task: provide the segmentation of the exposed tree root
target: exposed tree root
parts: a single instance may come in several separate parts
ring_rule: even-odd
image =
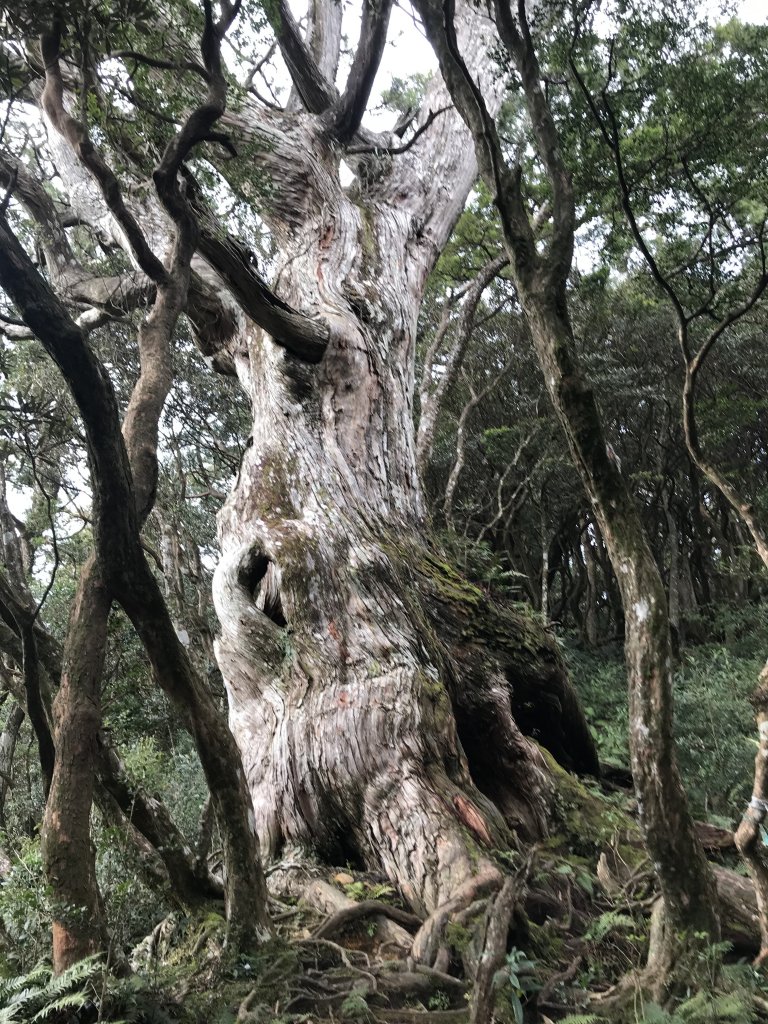
[[[479,961],[470,1006],[469,1024],[484,1024],[491,1019],[494,1003],[494,981],[496,973],[503,965],[507,951],[507,938],[516,903],[519,898],[519,880],[510,876],[505,879],[501,889],[487,910],[485,924],[485,935],[482,954]]]
[[[371,915],[386,917],[402,925],[416,928],[422,925],[421,918],[399,908],[388,905],[375,900],[368,900],[352,904],[338,911],[320,925],[313,934],[313,938],[326,938],[337,931],[352,922]]]
[[[301,898],[322,914],[331,915],[328,921],[345,912],[351,914],[348,920],[353,920],[357,913],[356,909],[359,904],[326,881],[316,878],[304,886],[301,891]],[[373,919],[376,928],[376,936],[380,943],[403,955],[412,948],[413,937],[389,911],[395,908],[385,906],[382,902]],[[410,922],[421,920],[412,915],[408,915]]]
[[[542,1006],[559,1011],[571,1009],[553,1001],[554,994],[558,986],[563,986],[571,982],[575,977],[583,961],[583,955],[579,952],[564,970],[555,973],[550,976],[540,990],[537,997],[537,1007],[541,1012]]]
[[[435,964],[440,949],[444,942],[445,927],[457,913],[465,910],[481,897],[485,897],[495,892],[502,886],[503,876],[500,870],[492,866],[488,866],[475,876],[469,879],[458,888],[452,898],[436,909],[426,920],[413,940],[412,955],[417,961],[431,966]]]
[[[467,1009],[426,1011],[399,1009],[395,1011],[376,1010],[373,1015],[374,1019],[397,1024],[434,1024],[463,1024],[470,1019]]]

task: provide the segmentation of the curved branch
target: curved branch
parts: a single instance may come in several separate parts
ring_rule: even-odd
[[[541,71],[528,24],[525,3],[517,3],[519,28],[511,12],[509,0],[495,0],[496,21],[502,41],[514,59],[521,78],[539,154],[545,165],[552,190],[552,210],[553,234],[548,253],[547,273],[558,287],[564,287],[571,267],[575,224],[575,208],[571,176],[563,159],[561,146],[552,113],[541,86]]]
[[[396,146],[362,145],[350,147],[346,150],[347,154],[354,155],[372,153],[391,156],[400,155],[409,151],[437,118],[448,111],[450,107],[443,107],[434,111],[430,110],[424,122],[416,129],[411,137],[406,142]]]
[[[285,0],[279,0],[276,6],[276,13],[270,18],[283,57],[297,91],[305,107],[310,113],[322,114],[338,101],[339,97],[335,86],[326,79],[301,35],[299,28]],[[268,12],[272,5],[267,5]]]
[[[246,313],[261,327],[270,334],[273,341],[298,359],[314,364],[321,361],[330,339],[330,328],[324,319],[312,319],[295,310],[276,296],[253,266],[246,249],[230,237],[225,240],[204,225],[199,238],[199,251],[222,278]]]
[[[69,242],[64,226],[53,201],[43,187],[20,162],[0,153],[0,185],[12,187],[14,195],[39,227],[46,266],[52,282],[66,298],[103,310],[111,316],[119,316],[153,299],[156,285],[139,272],[108,276],[90,275],[77,260]]]
[[[368,0],[364,3],[359,42],[343,95],[331,112],[330,133],[342,144],[348,142],[358,130],[367,106],[373,84],[384,52],[393,0]]]
[[[92,142],[84,126],[68,113],[64,104],[64,83],[60,66],[60,25],[41,35],[40,48],[45,70],[45,84],[41,97],[42,108],[56,129],[68,142],[78,157],[97,181],[108,208],[123,231],[137,263],[148,277],[158,285],[167,281],[167,272],[161,261],[153,253],[140,226],[125,204],[118,179]]]
[[[460,52],[455,25],[455,0],[416,0],[415,5],[421,17],[431,44],[437,54],[442,74],[455,105],[471,132],[476,144],[475,149],[481,173],[501,214],[502,225],[510,248],[515,254],[518,271],[528,281],[538,268],[539,261],[530,220],[524,205],[520,183],[520,171],[510,172],[505,163],[496,126],[480,89],[474,80]]]

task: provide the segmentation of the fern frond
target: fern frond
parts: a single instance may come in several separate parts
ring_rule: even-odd
[[[87,993],[81,990],[74,992],[68,993],[64,995],[52,1002],[46,1001],[46,1005],[31,1018],[31,1023],[45,1020],[60,1010],[69,1009],[79,1009],[88,998]]]
[[[81,986],[99,973],[102,968],[102,958],[100,952],[78,961],[57,976],[52,978],[45,989],[49,995],[55,995],[77,986]]]
[[[0,983],[0,1004],[7,1002],[12,996],[25,989],[32,987],[44,987],[48,982],[52,973],[50,965],[41,962],[26,974],[2,979]]]

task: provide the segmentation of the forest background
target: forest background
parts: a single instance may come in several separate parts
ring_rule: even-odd
[[[98,673],[99,719],[90,755],[99,766],[84,850],[93,846],[101,951],[110,965],[134,962],[132,981],[110,981],[103,960],[74,956],[63,983],[34,967],[49,954],[52,925],[79,936],[82,922],[62,911],[40,836],[63,732],[51,709],[62,664],[72,665],[72,618],[98,533],[98,499],[83,467],[95,458],[82,407],[30,330],[30,312],[7,284],[0,357],[2,733],[0,737],[0,819],[4,860],[0,896],[7,1019],[241,1019],[349,1018],[427,1012],[504,1019],[568,1019],[757,1020],[768,1005],[762,974],[745,961],[766,943],[732,835],[751,796],[758,734],[752,699],[768,646],[765,566],[759,545],[768,516],[768,411],[764,337],[768,28],[735,18],[702,19],[693,5],[621,5],[604,26],[576,3],[534,24],[546,95],[573,180],[576,244],[566,290],[578,359],[598,399],[609,462],[634,497],[668,604],[677,758],[699,836],[726,887],[723,940],[692,946],[686,984],[649,992],[634,973],[632,1010],[589,1004],[644,962],[656,881],[639,842],[623,645],[627,612],[603,525],[551,404],[526,319],[519,267],[511,266],[496,195],[479,179],[428,278],[421,301],[413,362],[413,450],[441,583],[484,615],[489,606],[505,608],[522,634],[568,667],[601,762],[601,781],[576,782],[562,767],[590,776],[590,743],[575,744],[567,695],[519,678],[511,701],[518,730],[550,751],[557,792],[546,836],[510,859],[527,925],[518,921],[493,985],[495,1011],[479,1003],[482,981],[465,918],[451,923],[446,958],[431,960],[431,989],[407,993],[405,1009],[386,1009],[331,961],[324,996],[310,988],[307,965],[290,944],[318,937],[318,915],[380,900],[383,914],[430,916],[430,896],[407,897],[396,856],[377,864],[340,840],[316,846],[333,868],[299,865],[331,904],[285,887],[263,904],[282,925],[280,955],[230,941],[231,959],[220,944],[234,904],[221,868],[236,846],[198,756],[200,732],[157,687],[158,664],[129,604],[109,610]],[[171,325],[172,378],[158,408],[155,478],[146,484],[141,544],[185,657],[221,722],[226,721],[228,665],[214,650],[219,627],[211,592],[220,550],[216,518],[260,442],[252,404],[230,371],[243,353],[206,348],[203,301]],[[113,384],[120,413],[133,409],[143,321],[166,284],[136,278],[112,231],[88,222],[72,193],[83,181],[65,147],[31,108],[40,100],[40,67],[22,45],[50,14],[43,4],[25,14],[5,11],[3,216],[30,262],[64,298]],[[144,157],[155,159],[177,126],[191,124],[189,82],[158,94],[158,76],[170,71],[152,11],[140,4],[108,11],[77,4],[61,7],[74,112],[109,158],[153,245],[152,211],[142,208]],[[183,153],[159,193],[171,212],[197,190],[237,243],[236,255],[300,310],[301,287],[279,291],[283,240],[266,215],[276,187],[251,140],[230,152],[211,126]],[[232,110],[251,92],[266,111],[308,103],[277,64],[275,12],[255,7],[221,47],[231,75],[204,49],[208,89],[228,80]],[[377,117],[396,124],[386,143],[350,133],[345,188],[375,189],[354,149],[380,151],[397,163],[446,120],[434,104],[413,121],[428,88],[425,74],[395,76],[381,92]],[[521,167],[531,219],[547,246],[557,232],[557,187],[532,138],[524,85],[517,85],[493,111],[504,157]],[[259,610],[281,633],[281,659],[292,658],[287,590],[271,568],[248,565]],[[367,922],[349,945],[372,945],[352,966],[365,975],[382,939]],[[695,381],[695,430],[684,402],[701,339],[707,348]],[[184,58],[207,23],[195,12],[178,47]],[[290,875],[296,851],[283,852],[269,876]],[[232,269],[204,231],[210,265]],[[695,344],[680,348],[680,310]],[[361,323],[377,322],[363,300],[358,297]],[[463,829],[486,828],[463,809]],[[358,59],[347,43],[341,71]],[[238,12],[224,4],[220,25]],[[186,208],[175,223],[183,241]],[[189,964],[206,982],[196,990]],[[297,371],[296,396],[309,385]],[[106,299],[95,283],[114,283]]]

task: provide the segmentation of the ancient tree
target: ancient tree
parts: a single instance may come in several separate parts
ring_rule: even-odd
[[[305,32],[283,2],[269,6],[270,26],[293,84],[285,105],[261,99],[250,74],[238,82],[222,65],[222,34],[244,12],[223,2],[219,17],[180,4],[173,26],[150,18],[151,56],[129,25],[122,49],[69,8],[51,25],[40,15],[41,48],[28,39],[8,54],[25,102],[40,101],[61,202],[45,204],[9,139],[8,201],[31,217],[42,240],[44,279],[5,220],[0,279],[20,318],[50,352],[75,396],[88,438],[97,523],[95,556],[84,571],[55,713],[56,762],[45,832],[49,876],[62,903],[87,909],[87,921],[99,920],[93,877],[77,873],[79,888],[68,892],[61,865],[69,856],[89,862],[87,825],[99,716],[95,685],[105,613],[113,599],[125,608],[149,654],[158,681],[175,698],[197,741],[228,850],[227,893],[233,922],[250,938],[266,927],[254,832],[267,859],[298,845],[329,859],[357,861],[384,870],[416,911],[431,918],[415,950],[433,960],[449,913],[503,884],[503,869],[491,852],[547,833],[553,787],[546,760],[521,728],[533,729],[565,765],[596,772],[595,749],[552,640],[527,617],[500,609],[447,565],[431,542],[418,472],[413,422],[415,332],[426,281],[459,216],[477,172],[474,145],[440,78],[433,79],[414,118],[392,132],[374,133],[362,124],[387,36],[390,3],[366,4],[349,73],[342,88],[336,86],[341,48],[341,7],[330,0],[311,4]],[[182,648],[140,545],[139,528],[153,502],[157,413],[167,392],[168,348],[174,322],[183,311],[213,369],[237,377],[252,408],[252,430],[236,482],[219,516],[221,556],[213,584],[221,631],[216,650],[250,803],[244,825],[240,784],[204,690]],[[139,331],[141,374],[121,426],[106,372],[89,350],[88,331],[149,301],[150,311]],[[488,56],[495,26],[469,3],[456,9],[455,34],[492,117],[505,87]],[[269,284],[250,246],[228,230],[215,205],[233,195],[269,233]],[[91,279],[70,249],[67,226],[85,227],[124,264],[116,279]],[[99,934],[61,919],[63,963],[95,945]],[[77,851],[62,830],[70,814],[77,823]],[[233,49],[254,44],[253,22]],[[74,802],[73,766],[81,784]]]

